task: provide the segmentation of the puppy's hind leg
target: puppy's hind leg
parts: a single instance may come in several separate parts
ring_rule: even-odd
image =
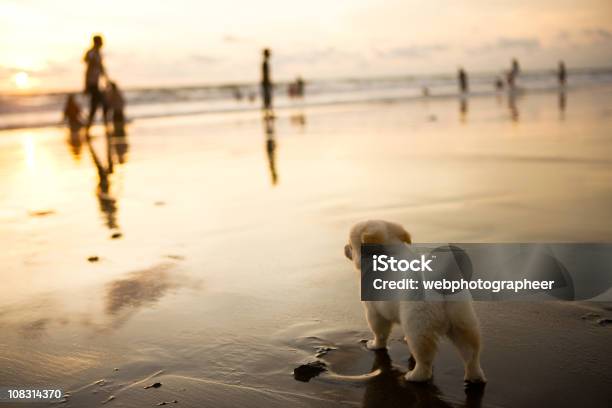
[[[405,380],[413,382],[422,382],[430,380],[433,374],[433,362],[437,349],[437,337],[433,334],[422,334],[413,336],[406,334],[405,338],[410,349],[412,356],[416,362],[414,368],[405,375]]]
[[[374,310],[371,309],[366,306],[366,316],[369,327],[374,335],[374,339],[367,341],[366,346],[369,350],[377,350],[386,348],[388,339],[392,326],[392,322],[383,317]]]
[[[480,364],[480,334],[477,326],[465,325],[453,325],[449,331],[448,336],[458,350],[464,362],[465,370],[464,381],[472,383],[486,383],[486,378]]]

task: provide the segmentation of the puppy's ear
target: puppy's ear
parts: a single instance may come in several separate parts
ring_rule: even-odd
[[[346,257],[350,260],[352,260],[352,249],[350,245],[348,244],[346,244],[344,248],[344,252]]]
[[[384,243],[384,232],[379,229],[368,229],[362,233],[361,236],[361,242],[365,244],[372,243],[370,244],[380,243]]]
[[[403,232],[402,241],[403,241],[408,244],[411,244],[411,236],[408,232],[404,230]]]

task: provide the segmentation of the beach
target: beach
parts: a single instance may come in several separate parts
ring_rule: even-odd
[[[462,362],[448,341],[441,343],[431,385],[406,384],[399,380],[408,367],[409,353],[399,330],[393,332],[388,353],[367,351],[361,341],[371,336],[360,306],[357,274],[342,253],[351,225],[365,219],[387,219],[403,224],[416,242],[610,242],[612,238],[612,88],[608,85],[557,92],[546,90],[509,95],[492,93],[461,99],[456,97],[363,101],[305,106],[287,104],[267,123],[256,109],[136,119],[128,127],[128,137],[112,140],[113,170],[103,188],[92,155],[104,163],[108,147],[101,127],[92,128],[91,152],[86,140],[71,140],[66,128],[40,127],[0,131],[0,240],[6,248],[0,254],[0,385],[58,387],[69,394],[62,406],[183,406],[246,407],[409,406],[537,407],[542,406],[608,406],[612,396],[612,329],[597,320],[612,317],[612,304],[600,302],[475,302],[484,344],[482,364],[489,381],[484,389],[464,390]],[[320,359],[330,371],[305,382],[295,380],[293,369]],[[341,381],[330,374],[362,375],[381,367],[382,374],[370,380]]]

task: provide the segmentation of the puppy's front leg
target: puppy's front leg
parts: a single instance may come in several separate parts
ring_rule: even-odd
[[[383,317],[372,307],[366,304],[365,306],[366,310],[366,318],[369,326],[374,335],[374,340],[370,340],[366,343],[366,347],[370,350],[384,349],[387,345],[387,340],[391,331],[392,323]]]

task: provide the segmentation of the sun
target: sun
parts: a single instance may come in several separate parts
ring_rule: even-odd
[[[13,76],[13,81],[17,89],[26,89],[31,86],[30,85],[30,81],[29,74],[26,72],[22,71],[17,73]]]

